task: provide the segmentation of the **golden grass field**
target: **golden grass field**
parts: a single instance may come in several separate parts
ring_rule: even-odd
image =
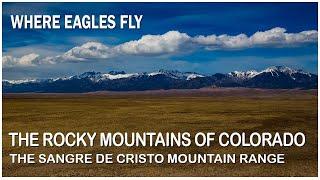
[[[200,90],[182,90],[121,93],[103,92],[80,94],[3,94],[3,176],[317,176],[317,90],[270,90],[248,89],[204,89]],[[250,148],[229,147],[225,148],[216,146],[207,148],[191,147],[186,148],[168,147],[141,147],[137,148],[115,147],[92,147],[88,148],[78,147],[47,148],[43,147],[32,148],[22,147],[10,147],[10,140],[8,135],[10,131],[29,132],[33,131],[40,132],[78,132],[126,132],[141,132],[145,131],[166,132],[182,132],[187,131],[193,133],[201,131],[206,132],[210,131],[217,132],[225,131],[230,132],[277,132],[296,132],[300,131],[306,134],[306,145],[302,147],[281,148],[277,147],[269,148],[264,147]],[[286,163],[277,165],[265,164],[165,164],[158,165],[154,164],[133,165],[127,164],[92,164],[88,165],[82,164],[11,164],[8,153],[114,153],[217,153],[286,153]]]

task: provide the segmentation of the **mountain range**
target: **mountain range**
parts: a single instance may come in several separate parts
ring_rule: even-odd
[[[225,74],[221,73],[217,73],[212,75],[206,75],[193,72],[184,72],[164,70],[160,70],[156,72],[146,73],[130,73],[111,71],[109,73],[93,72],[87,72],[77,75],[68,77],[44,79],[20,80],[3,80],[2,83],[4,93],[38,92],[43,93],[47,92],[58,93],[93,92],[94,91],[138,91],[149,90],[172,89],[195,89],[207,87],[237,87],[256,88],[279,89],[290,89],[294,88],[307,89],[316,89],[317,87],[318,76],[301,70],[297,70],[282,66],[273,66],[261,71],[257,71],[253,70],[244,72],[236,71]]]

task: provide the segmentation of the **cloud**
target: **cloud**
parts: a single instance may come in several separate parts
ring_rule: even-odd
[[[251,46],[260,45],[276,45],[287,46],[296,45],[300,44],[305,43],[317,42],[318,36],[318,32],[315,30],[304,31],[297,33],[286,33],[286,29],[277,27],[263,32],[257,32],[250,37],[250,40]]]
[[[176,31],[170,31],[162,35],[144,35],[138,40],[129,41],[112,47],[106,45],[99,42],[88,42],[80,46],[77,46],[64,53],[61,55],[54,58],[56,62],[70,61],[74,62],[78,62],[85,61],[89,59],[107,59],[118,56],[125,55],[160,55],[166,53],[177,53],[186,43],[190,38],[187,34]]]
[[[199,45],[200,46],[202,46],[208,50],[227,49],[232,49],[245,48],[249,47],[249,39],[246,34],[241,34],[234,36],[230,36],[225,34],[223,35],[218,35],[220,36],[214,35],[204,36],[200,35],[193,38],[193,42]]]
[[[50,57],[41,57],[39,54],[32,53],[19,57],[14,57],[9,55],[5,56],[2,57],[2,63],[3,67],[17,67],[15,66],[22,67],[30,67],[39,65],[44,64],[54,64],[56,63],[54,58]]]
[[[113,50],[119,54],[136,55],[158,55],[166,53],[175,53],[179,51],[182,47],[186,45],[186,43],[192,38],[185,33],[181,33],[177,31],[170,31],[162,35],[145,35],[140,38],[142,39],[127,42],[119,45],[113,48]]]
[[[278,27],[265,31],[259,31],[255,33],[249,37],[245,34],[241,34],[234,36],[230,36],[225,34],[217,36],[218,35],[200,36],[193,37],[193,41],[198,44],[204,46],[207,50],[226,49],[239,49],[259,47],[286,47],[295,46],[300,44],[307,43],[317,42],[318,32],[315,30],[304,31],[297,33],[286,33],[286,29]]]
[[[34,53],[32,53],[19,57],[21,58],[17,58],[12,56],[3,56],[2,59],[2,63],[4,67],[22,66],[34,66],[40,63],[39,59],[40,61],[39,55]]]
[[[58,59],[65,60],[79,61],[83,61],[87,59],[104,58],[109,58],[112,56],[112,52],[109,47],[101,43],[97,42],[88,42],[80,46],[77,46],[71,49],[60,56],[57,57]]]
[[[41,57],[37,54],[33,53],[17,58],[10,56],[3,56],[3,67],[22,66],[33,66],[43,64],[54,64],[64,62],[81,62],[96,59],[107,59],[129,55],[140,56],[150,56],[169,55],[184,52],[195,51],[200,48],[210,51],[219,50],[236,50],[259,47],[285,47],[298,46],[307,43],[313,43],[317,42],[318,34],[317,30],[311,30],[294,33],[287,33],[285,28],[276,27],[272,29],[264,31],[259,31],[249,36],[245,34],[231,35],[224,34],[220,35],[211,34],[207,36],[199,35],[192,37],[185,33],[182,33],[178,31],[170,31],[161,35],[145,35],[140,38],[141,39],[129,41],[115,46],[110,46],[97,42],[88,42],[80,46],[77,46],[60,55],[52,57]]]

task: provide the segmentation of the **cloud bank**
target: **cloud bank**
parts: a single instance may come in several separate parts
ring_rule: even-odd
[[[216,35],[202,36],[197,36],[193,38],[193,41],[199,44],[204,46],[210,50],[221,49],[238,49],[260,47],[283,47],[294,46],[305,43],[317,42],[317,31],[315,30],[304,31],[297,33],[286,33],[286,29],[277,27],[266,31],[259,31],[255,33],[249,37],[245,34],[241,34],[234,36],[227,35],[225,34],[217,36]]]
[[[127,55],[142,56],[155,56],[176,54],[204,49],[208,51],[223,50],[238,50],[250,48],[277,47],[277,48],[286,47],[291,47],[300,46],[307,43],[316,43],[318,38],[318,32],[315,30],[309,30],[296,33],[287,33],[285,28],[277,27],[266,31],[259,31],[250,36],[244,34],[234,35],[234,36],[225,34],[219,35],[214,34],[206,36],[200,35],[192,37],[185,33],[182,33],[178,31],[170,31],[161,35],[145,35],[140,38],[141,39],[129,41],[115,46],[110,46],[97,42],[88,42],[80,46],[77,46],[60,55],[53,57],[42,57],[35,53],[29,54],[18,58],[8,55],[2,57],[2,63],[3,67],[26,66],[34,66],[44,64],[54,64],[64,62],[81,62],[96,59],[108,59]]]

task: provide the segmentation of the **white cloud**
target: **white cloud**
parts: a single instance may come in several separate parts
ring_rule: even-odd
[[[289,43],[302,43],[313,42],[317,42],[318,36],[318,32],[315,30],[311,30],[309,31],[303,31],[299,33],[296,34],[292,33],[287,33],[286,36],[286,42]]]
[[[259,31],[253,34],[250,38],[251,45],[267,45],[281,43],[286,43],[286,29],[277,27],[266,31],[262,31],[262,32]]]
[[[14,57],[9,55],[7,56],[3,56],[2,61],[2,65],[5,67],[22,66],[24,67],[29,66],[34,66],[38,64],[40,59],[38,54],[32,53],[23,56],[19,58]]]
[[[55,64],[56,62],[56,60],[52,57],[41,57],[39,54],[31,53],[20,57],[15,57],[8,55],[2,57],[2,63],[3,67],[13,67],[17,66],[22,67],[28,67],[35,66],[43,64]]]
[[[304,43],[317,42],[317,38],[318,34],[316,30],[304,31],[297,33],[286,33],[286,29],[278,27],[265,31],[259,31],[255,33],[249,37],[244,34],[240,34],[235,36],[225,35],[215,36],[217,35],[201,36],[197,36],[193,38],[194,42],[199,44],[210,50],[221,49],[238,49],[258,47],[264,47],[264,46],[268,47],[277,46],[277,47],[282,46],[295,46]]]
[[[127,55],[160,55],[166,53],[176,53],[180,50],[186,45],[190,38],[187,34],[176,31],[170,31],[162,35],[144,35],[138,40],[129,41],[119,45],[111,47],[98,42],[88,42],[80,46],[76,46],[63,54],[59,56],[55,57],[56,61],[70,61],[75,62],[80,61],[85,61],[89,59],[106,59],[111,58],[116,56]]]
[[[80,46],[77,46],[64,53],[64,54],[57,58],[60,58],[64,60],[81,61],[88,59],[103,58],[110,58],[112,55],[109,47],[101,43],[97,42],[88,42]]]
[[[203,36],[204,35],[197,36],[192,39],[192,41],[200,46],[202,46],[209,50],[224,49],[235,49],[249,47],[250,41],[249,43],[249,39],[246,34],[241,34],[234,36],[224,34],[219,36],[215,35]]]
[[[250,37],[251,46],[260,45],[265,45],[270,46],[275,45],[288,46],[297,45],[303,43],[317,42],[318,36],[318,32],[315,30],[304,31],[297,33],[286,33],[286,29],[278,27],[262,32],[257,32]]]
[[[22,66],[33,66],[41,64],[53,64],[63,62],[80,62],[95,59],[107,59],[126,55],[149,56],[155,56],[167,54],[175,54],[180,52],[184,52],[201,48],[208,50],[232,50],[259,47],[287,47],[301,45],[304,43],[312,43],[317,42],[318,34],[317,30],[310,30],[297,33],[287,33],[285,28],[277,27],[266,31],[259,31],[250,36],[245,34],[231,35],[224,34],[222,35],[216,35],[214,34],[206,36],[200,35],[193,37],[189,36],[188,34],[177,31],[170,31],[161,35],[144,35],[139,39],[130,41],[114,46],[110,46],[97,42],[88,42],[80,46],[77,46],[62,54],[57,56],[40,58],[38,54],[33,53],[17,58],[10,56],[3,56],[3,67]]]
[[[119,54],[138,55],[157,55],[165,53],[175,53],[179,51],[189,41],[191,37],[189,36],[185,33],[181,33],[177,31],[170,31],[162,35],[145,35],[140,38],[142,39],[127,42],[119,45],[113,48],[113,50]]]
[[[2,59],[2,63],[3,67],[10,67],[16,65],[16,59],[14,57],[7,55],[9,56],[3,56]]]

